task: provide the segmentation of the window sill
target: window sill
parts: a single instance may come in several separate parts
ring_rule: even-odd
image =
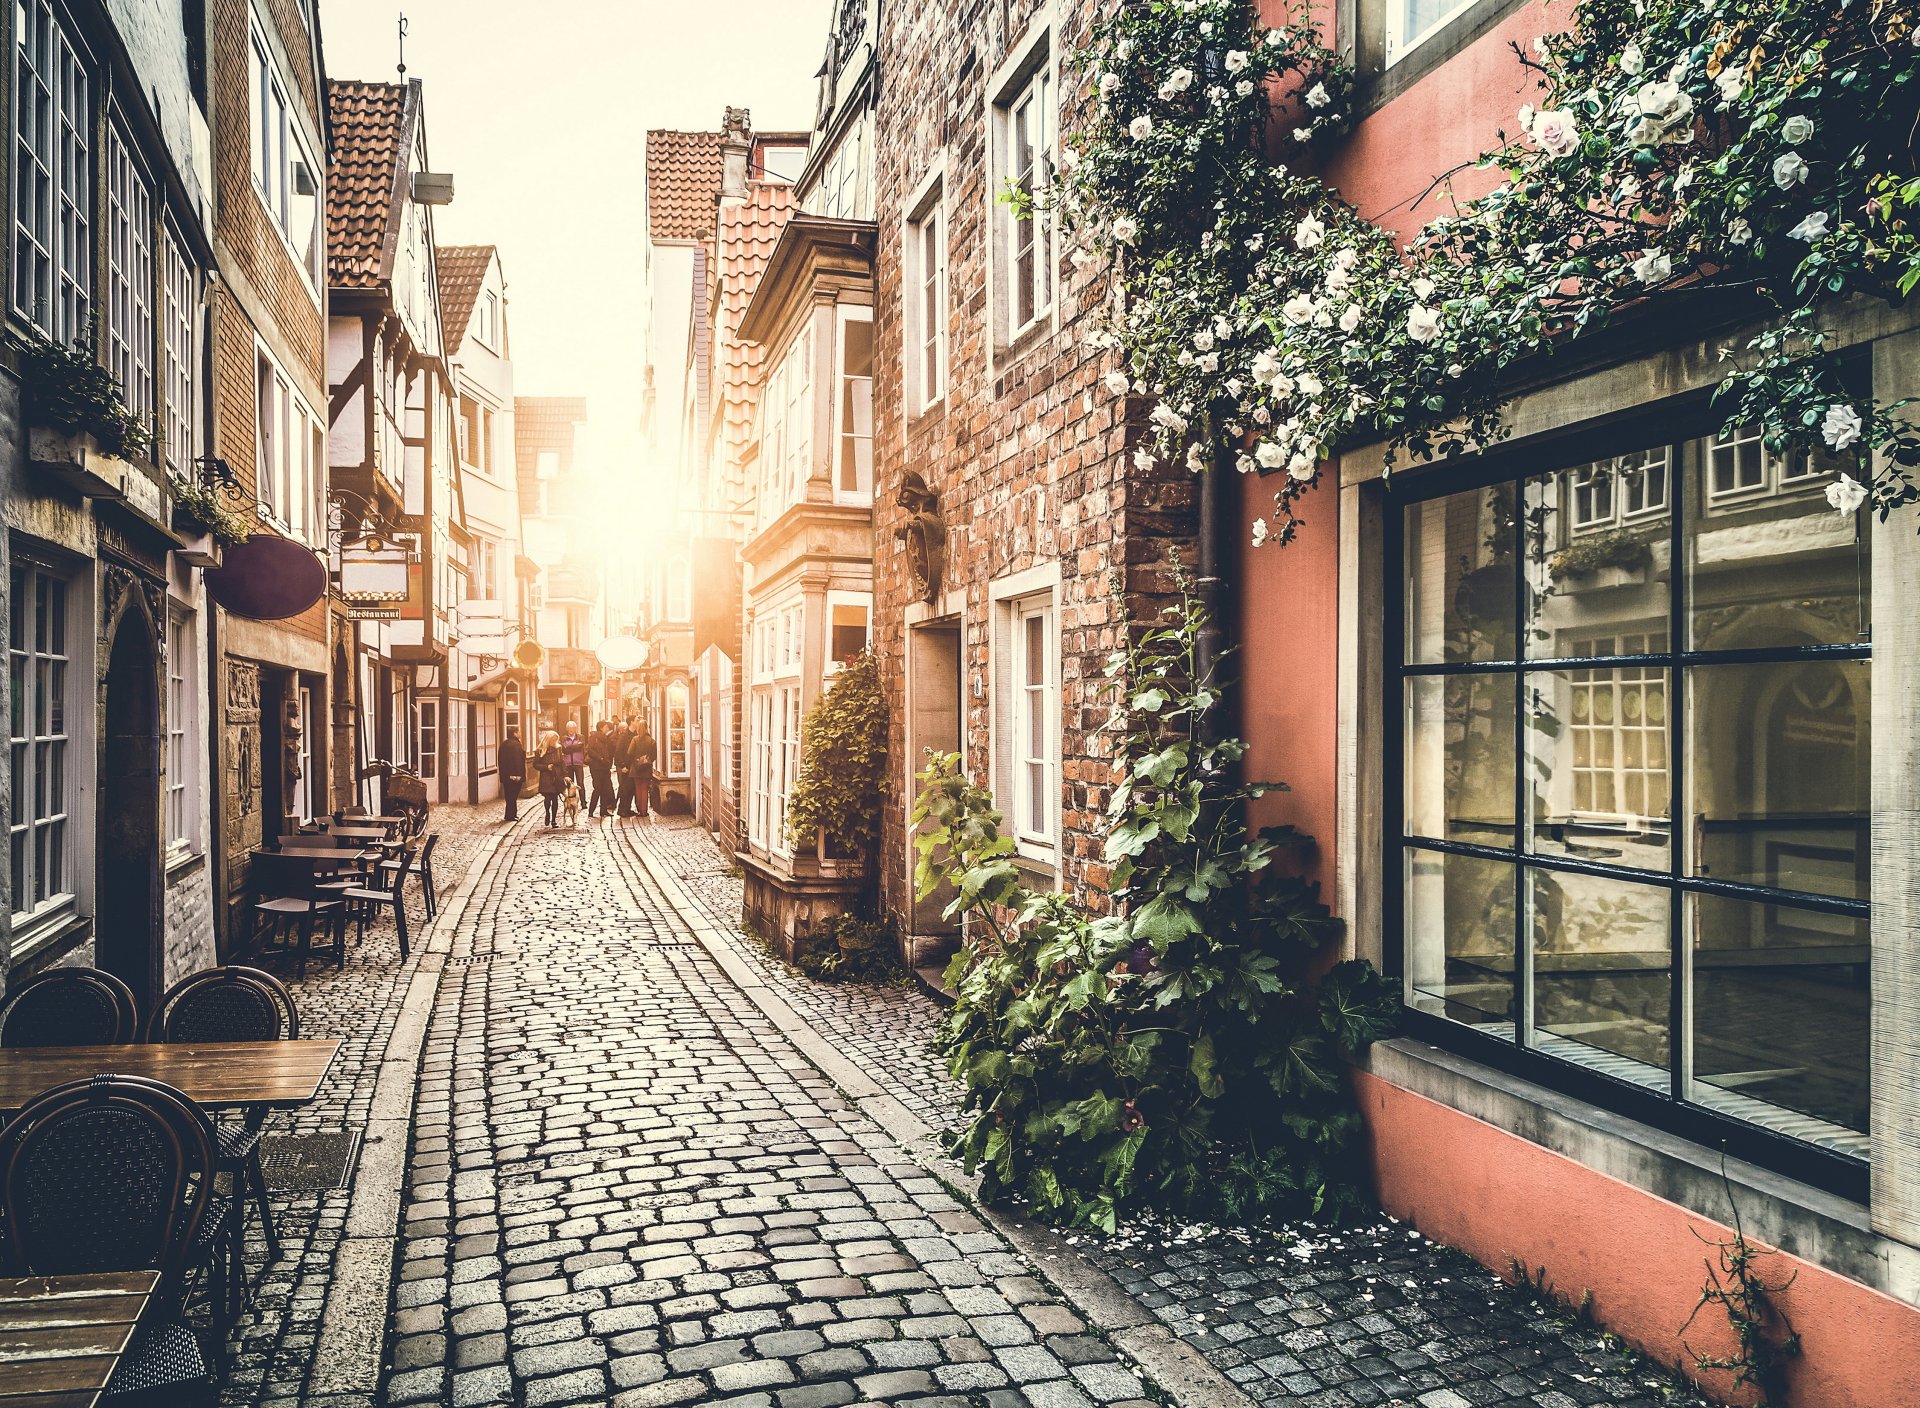
[[[7,975],[10,984],[43,969],[78,946],[91,935],[92,923],[88,917],[67,911],[29,924],[24,932],[16,932],[10,955],[10,965]]]
[[[164,875],[165,883],[170,885],[199,869],[204,865],[204,853],[187,848],[179,848],[169,852],[164,863]]]

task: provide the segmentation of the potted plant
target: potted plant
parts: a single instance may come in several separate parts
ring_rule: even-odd
[[[1592,579],[1589,585],[1608,586],[1644,583],[1646,570],[1652,560],[1651,550],[1645,542],[1626,529],[1613,529],[1578,539],[1553,557],[1548,566],[1549,575],[1556,584],[1572,579]]]
[[[149,450],[154,436],[146,423],[127,408],[118,379],[92,354],[93,324],[90,320],[84,332],[71,344],[58,343],[37,332],[11,338],[22,385],[23,413],[29,428],[29,459],[36,467],[65,477],[89,497],[125,497],[125,476],[134,470],[126,461]]]
[[[252,521],[227,503],[225,491],[234,483],[224,461],[214,460],[208,473],[196,478],[173,477],[171,483],[173,498],[172,518],[175,531],[187,539],[177,553],[186,564],[206,568],[220,565],[220,548],[246,542],[251,535]]]

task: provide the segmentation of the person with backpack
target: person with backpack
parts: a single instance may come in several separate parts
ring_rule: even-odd
[[[532,763],[538,775],[538,786],[543,802],[545,827],[552,828],[557,826],[560,797],[567,779],[567,770],[557,734],[549,729],[540,738],[540,751]]]

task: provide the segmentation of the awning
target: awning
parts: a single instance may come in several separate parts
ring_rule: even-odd
[[[466,687],[467,694],[473,698],[497,699],[513,675],[513,666],[502,664],[475,677]]]

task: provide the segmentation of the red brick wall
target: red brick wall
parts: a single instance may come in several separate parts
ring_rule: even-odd
[[[964,590],[965,738],[975,776],[988,778],[991,689],[974,698],[972,681],[992,679],[990,583],[1010,573],[1058,562],[1063,689],[1063,884],[1088,902],[1102,905],[1108,876],[1095,827],[1110,786],[1102,670],[1120,629],[1109,573],[1119,567],[1136,613],[1152,611],[1166,584],[1162,564],[1171,543],[1193,561],[1194,486],[1185,470],[1142,473],[1131,464],[1123,405],[1096,384],[1113,357],[1091,345],[1092,319],[1082,307],[1081,284],[1063,257],[1059,329],[989,376],[987,81],[1045,7],[1034,0],[1014,0],[1003,32],[999,0],[963,0],[941,7],[883,6],[880,21],[881,98],[878,117],[876,347],[875,640],[890,701],[893,757],[904,756],[904,613],[913,598],[896,529],[905,519],[894,498],[905,468],[921,472],[937,495],[949,536],[944,590]],[[949,268],[949,388],[945,405],[910,421],[903,412],[901,275],[902,209],[944,151]],[[904,819],[909,797],[889,798],[883,853],[885,899],[896,918],[910,907]],[[1060,0],[1054,53],[1061,54],[1084,32],[1094,0]]]

